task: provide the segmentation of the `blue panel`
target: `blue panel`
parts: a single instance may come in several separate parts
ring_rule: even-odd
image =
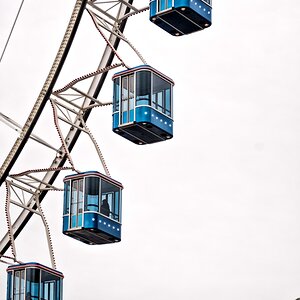
[[[126,111],[122,113],[122,123],[128,123],[129,122],[128,119],[128,115],[127,111]]]
[[[150,7],[149,5],[150,9],[150,17],[152,17],[157,14],[156,13],[157,0],[152,1],[150,3]]]
[[[164,0],[161,0],[157,2],[160,3],[160,7],[157,9],[160,11],[165,10],[167,8],[165,4],[165,1]]]
[[[97,226],[98,215],[97,213],[93,213],[89,212],[91,213],[85,213],[84,224],[84,228],[87,229],[95,229],[99,228]]]
[[[113,113],[113,129],[120,127],[119,126],[119,113],[115,113],[114,115]]]
[[[168,133],[172,135],[173,135],[173,120],[167,117],[163,114],[150,107],[146,106],[141,106],[136,108],[136,122],[140,123],[141,122],[148,122],[162,129]]]
[[[86,214],[85,212],[84,223],[84,228],[87,229],[92,229],[99,230],[116,238],[120,239],[121,237],[121,225],[118,223],[112,220],[111,219],[96,213],[87,212]]]
[[[63,232],[67,231],[69,228],[69,216],[63,216]]]
[[[151,107],[147,106],[138,106],[140,107],[136,107],[136,122],[151,122]]]
[[[174,6],[175,8],[184,7],[189,7],[190,3],[191,0],[174,0]],[[198,2],[203,2],[200,0],[198,0]]]
[[[76,228],[77,226],[77,215],[73,215],[75,216],[71,216],[71,228]]]
[[[83,214],[78,214],[78,221],[77,226],[80,227],[82,226],[83,222],[82,223]]]
[[[120,239],[121,237],[121,226],[119,223],[115,222],[112,220],[103,216],[99,215],[98,218],[98,229],[115,237]]]
[[[134,120],[134,109],[132,109],[129,111],[130,121],[131,122],[135,121]]]

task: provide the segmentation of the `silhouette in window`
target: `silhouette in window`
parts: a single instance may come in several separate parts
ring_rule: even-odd
[[[107,199],[104,199],[103,201],[100,209],[100,213],[105,214],[103,215],[109,216],[110,212],[110,209]]]

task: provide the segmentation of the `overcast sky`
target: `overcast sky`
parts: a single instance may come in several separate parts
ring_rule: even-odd
[[[278,0],[250,1],[227,0],[213,2],[212,26],[204,31],[177,38],[169,35],[148,21],[148,11],[129,19],[125,34],[142,54],[148,63],[174,80],[174,139],[147,146],[136,146],[111,131],[111,107],[94,110],[88,122],[104,154],[112,177],[124,184],[122,239],[120,243],[101,246],[89,246],[62,235],[62,192],[49,193],[43,203],[52,234],[58,270],[64,273],[64,299],[188,300],[295,300],[300,294],[300,42],[300,2],[296,0],[284,2]],[[24,3],[23,9],[0,67],[0,111],[21,124],[25,121],[41,89],[59,46],[75,1],[28,1]],[[103,42],[86,15],[74,45],[74,52],[60,79],[60,87],[77,77],[95,70],[102,55],[101,49],[96,47]],[[50,266],[45,236],[39,218],[33,218],[17,240],[18,258],[23,261],[36,261]],[[0,50],[4,46],[20,2],[0,0]],[[93,155],[94,150],[81,136],[74,150],[74,158],[82,170],[102,169]],[[41,146],[31,141],[13,171],[23,171],[32,166]],[[17,136],[11,129],[0,123],[0,159],[2,163]],[[112,96],[111,71],[99,98],[109,102]],[[6,230],[4,208],[5,190],[3,185],[0,190],[1,202],[1,238]],[[3,263],[0,267],[0,298],[5,299],[6,267]],[[50,129],[45,116],[35,133],[46,139]],[[135,54],[124,48],[124,60],[132,66],[141,64]],[[39,168],[48,167],[53,159],[53,152],[45,161]],[[148,5],[148,0],[134,0],[141,7]],[[62,187],[62,176],[55,184]]]

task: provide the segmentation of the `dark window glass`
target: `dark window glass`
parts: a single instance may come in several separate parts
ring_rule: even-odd
[[[66,181],[68,182],[65,182],[64,187],[64,214],[69,214],[70,198],[70,181]]]
[[[165,92],[165,114],[169,116],[170,118],[171,116],[171,90],[169,89],[168,88]]]
[[[150,105],[151,84],[151,73],[148,71],[140,71],[136,73],[136,105]]]
[[[86,198],[85,206],[85,210],[90,211],[99,211],[99,183],[100,181],[98,177],[86,177],[85,182],[85,200]]]
[[[38,269],[32,269],[30,268],[26,270],[26,296],[29,299],[39,299],[39,288],[40,274],[40,270]],[[29,298],[30,295],[31,298]]]
[[[112,82],[114,82],[113,97],[113,112],[119,111],[120,95],[120,80],[121,79],[117,78]]]
[[[46,300],[59,300],[61,299],[57,297],[58,293],[57,294],[57,289],[60,289],[61,279],[56,276],[50,273],[43,271],[41,271],[41,299]]]
[[[58,279],[57,282],[56,295],[57,299],[61,299],[62,293],[61,294],[62,286],[62,280],[60,279]]]
[[[101,184],[101,204],[100,213],[107,216],[108,217],[119,222],[120,222],[120,188],[102,179]]]
[[[152,106],[159,111],[169,116],[171,116],[171,84],[167,81],[160,77],[155,74],[153,74],[153,87],[152,102]]]
[[[113,219],[117,221],[121,222],[119,212],[120,214],[120,192],[118,191],[117,190],[114,194],[114,200],[113,215]]]
[[[8,272],[7,279],[7,300],[12,300],[13,294],[12,296],[13,290],[13,279],[12,272]]]

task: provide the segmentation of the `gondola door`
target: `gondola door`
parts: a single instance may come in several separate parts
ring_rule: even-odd
[[[70,224],[70,228],[75,228],[82,227],[83,205],[83,179],[77,179],[72,181],[71,205],[70,209],[71,213]]]
[[[157,0],[157,12],[159,12],[172,8],[173,2],[172,4],[173,0]]]
[[[121,105],[120,124],[125,124],[130,123],[134,121],[134,76],[132,73],[131,75],[122,77],[122,84],[121,88],[122,92],[121,97]]]

